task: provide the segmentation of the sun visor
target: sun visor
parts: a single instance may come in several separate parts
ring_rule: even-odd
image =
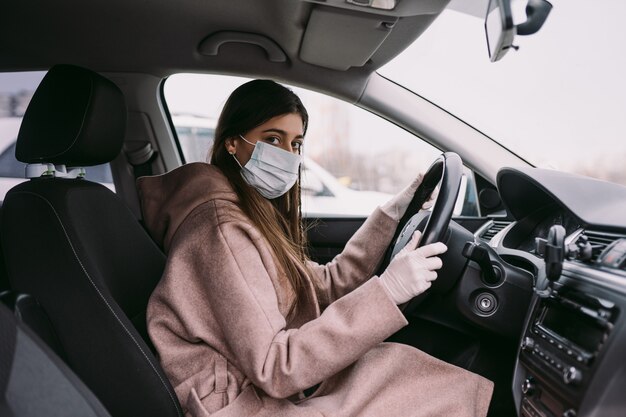
[[[399,17],[356,12],[348,10],[326,7],[316,7],[311,12],[300,50],[300,59],[305,62],[316,65],[337,70],[346,70],[352,67],[360,67],[366,64],[391,32]]]

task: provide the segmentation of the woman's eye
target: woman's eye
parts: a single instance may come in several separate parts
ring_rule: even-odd
[[[300,151],[303,145],[303,143],[299,142],[294,142],[296,143],[292,143],[292,148],[293,150]]]
[[[269,137],[265,139],[265,141],[273,145],[279,145],[280,143],[280,139],[277,137]]]

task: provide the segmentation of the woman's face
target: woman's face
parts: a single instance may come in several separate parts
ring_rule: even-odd
[[[298,113],[289,113],[283,115],[277,116],[260,125],[255,128],[244,133],[242,135],[247,141],[253,144],[260,141],[276,146],[286,151],[293,153],[299,153],[304,140],[304,130],[302,118]],[[255,147],[239,137],[227,139],[225,143],[226,149],[229,153],[234,153],[239,163],[243,166],[248,162]]]

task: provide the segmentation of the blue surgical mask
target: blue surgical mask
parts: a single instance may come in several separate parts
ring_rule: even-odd
[[[292,188],[298,178],[299,166],[301,162],[301,156],[289,152],[267,143],[259,141],[255,144],[248,141],[243,136],[239,135],[244,141],[255,147],[250,159],[243,167],[233,153],[233,157],[241,168],[241,173],[246,182],[253,187],[264,197],[268,199],[273,199],[284,195],[288,190]]]

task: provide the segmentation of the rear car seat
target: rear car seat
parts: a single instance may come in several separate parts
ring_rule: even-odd
[[[98,400],[60,359],[25,326],[18,322],[9,309],[0,303],[0,415],[4,417],[23,417],[36,416],[59,417],[111,417]]]
[[[81,178],[81,167],[103,164],[112,161],[121,151],[126,127],[126,106],[122,92],[109,80],[87,69],[59,64],[49,71],[34,94],[23,119],[16,146],[16,158],[25,163],[32,179],[16,186],[7,193],[3,206],[1,234],[10,287],[18,293],[31,294],[46,312],[69,365],[114,416],[144,416],[159,417],[182,416],[182,411],[172,387],[153,353],[146,329],[145,313],[149,297],[161,277],[166,258],[121,199],[104,186]]]

